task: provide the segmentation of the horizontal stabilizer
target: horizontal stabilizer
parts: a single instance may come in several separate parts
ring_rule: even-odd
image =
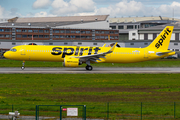
[[[155,53],[159,56],[163,56],[162,55],[174,52],[175,51],[169,51],[165,52],[159,52]]]

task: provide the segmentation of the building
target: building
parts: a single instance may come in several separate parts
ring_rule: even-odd
[[[61,28],[55,28],[37,27],[23,27],[15,26],[17,27],[2,26],[0,28],[0,39],[7,40],[118,40],[118,34],[119,34],[117,30],[98,29],[85,29]]]
[[[31,18],[17,18],[9,19],[7,23],[0,23],[0,39],[9,40],[118,40],[118,31],[116,30],[110,30],[109,28],[108,15],[100,15],[98,16],[80,16],[60,17],[51,17]]]
[[[10,18],[0,18],[0,23],[7,23],[9,19]]]
[[[110,18],[110,26],[112,29],[119,30],[119,40],[152,40],[156,37],[155,33],[151,38],[149,35],[149,38],[144,35],[145,37],[141,36],[143,35],[139,33],[139,31],[143,31],[143,29],[147,28],[147,32],[148,34],[148,28],[152,28],[152,27],[164,25],[168,24],[172,24],[178,22],[180,22],[180,19],[176,19],[165,17],[160,17],[162,16],[157,17],[153,17],[154,16],[150,17],[137,17],[119,18]],[[150,29],[149,31],[152,32]]]

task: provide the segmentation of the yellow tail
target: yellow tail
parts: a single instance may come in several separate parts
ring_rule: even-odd
[[[174,26],[166,26],[164,29],[156,38],[147,48],[151,48],[158,49],[167,50],[169,46],[170,41]]]

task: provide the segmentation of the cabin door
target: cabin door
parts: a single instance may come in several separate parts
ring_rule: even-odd
[[[23,46],[21,48],[21,55],[25,55],[26,53],[26,48],[27,47]]]
[[[148,58],[149,56],[148,50],[144,50],[144,58]]]

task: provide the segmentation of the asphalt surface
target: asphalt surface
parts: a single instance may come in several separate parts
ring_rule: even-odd
[[[145,73],[153,73],[151,74],[160,73],[180,73],[180,68],[148,68],[115,68],[103,67],[105,68],[94,67],[92,71],[88,71],[84,69],[86,68],[28,68],[28,67],[24,69],[26,70],[21,70],[21,68],[0,68],[0,74],[18,73],[25,74],[100,74],[98,73],[103,74],[111,73],[109,74],[117,73],[121,74],[126,73],[132,73],[136,74]]]

